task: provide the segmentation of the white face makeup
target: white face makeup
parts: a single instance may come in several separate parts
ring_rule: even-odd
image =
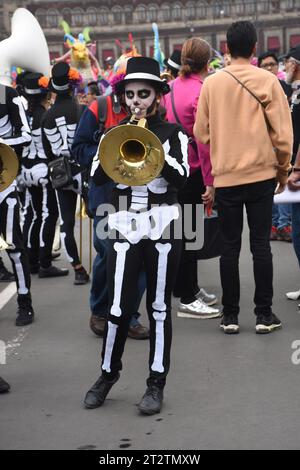
[[[126,104],[130,109],[131,114],[135,114],[138,119],[146,117],[148,113],[148,109],[152,104],[156,97],[156,93],[153,87],[145,82],[135,82],[129,83],[125,85],[125,100]]]

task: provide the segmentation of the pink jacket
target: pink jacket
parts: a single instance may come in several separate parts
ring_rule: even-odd
[[[178,77],[169,84],[173,84],[175,108],[179,119],[182,126],[185,130],[189,137],[194,137],[193,132],[193,128],[196,116],[198,101],[203,83],[202,79],[197,74],[192,74],[187,78]],[[213,185],[213,177],[211,174],[211,167],[209,155],[209,145],[205,145],[198,141],[197,142],[198,154],[194,151],[191,145],[189,145],[189,156],[190,174],[201,168],[204,182],[205,185]],[[169,93],[163,97],[161,104],[165,107],[167,112],[167,121],[175,123],[177,122],[172,109],[171,93]]]

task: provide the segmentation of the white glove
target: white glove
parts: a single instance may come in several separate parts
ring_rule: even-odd
[[[44,163],[40,163],[33,166],[33,167],[29,169],[22,167],[22,169],[21,174],[25,182],[27,187],[36,186],[38,186],[40,182],[40,179],[46,179],[48,174],[48,166]]]

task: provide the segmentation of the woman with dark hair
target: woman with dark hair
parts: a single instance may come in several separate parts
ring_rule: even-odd
[[[203,83],[208,74],[208,66],[211,56],[211,47],[205,40],[195,37],[189,39],[184,43],[181,54],[182,65],[178,77],[171,83],[171,92],[164,97],[164,105],[167,112],[166,116],[168,121],[181,124],[190,138],[190,143],[188,151],[188,159],[190,167],[190,175],[184,188],[179,192],[178,198],[184,212],[184,205],[189,205],[192,209],[193,232],[196,226],[197,205],[210,198],[209,188],[214,184],[209,165],[202,165],[203,158],[209,151],[209,147],[195,141],[193,131],[199,97]],[[198,285],[197,262],[196,251],[188,250],[184,247],[182,253],[180,265],[174,291],[174,295],[181,298],[177,315],[181,317],[205,319],[219,317],[219,310],[210,306],[217,302],[216,296],[208,293]]]
[[[39,273],[39,277],[44,278],[49,277],[64,276],[68,274],[68,270],[59,268],[52,266],[52,248],[55,231],[55,227],[58,216],[58,211],[55,193],[49,180],[47,160],[42,143],[41,124],[44,115],[49,106],[49,98],[48,79],[41,74],[37,73],[26,74],[24,82],[24,91],[28,104],[27,114],[32,136],[32,141],[29,147],[24,148],[22,158],[22,176],[30,196],[30,202],[33,213],[33,218],[27,222],[26,219],[28,212],[25,212],[25,219],[23,233],[25,245],[28,249],[31,273]],[[29,216],[31,219],[31,212]]]
[[[129,327],[130,315],[134,308],[138,280],[141,269],[145,268],[147,283],[147,309],[150,327],[149,373],[146,392],[138,406],[141,413],[148,415],[160,412],[163,399],[163,391],[169,369],[172,331],[171,316],[171,297],[180,258],[182,239],[175,236],[175,222],[179,217],[179,209],[177,205],[177,191],[184,185],[189,172],[187,157],[187,137],[180,126],[162,121],[158,110],[161,96],[169,90],[168,86],[160,77],[159,63],[153,59],[145,57],[134,57],[128,60],[125,78],[117,84],[117,94],[123,94],[129,115],[121,124],[128,123],[133,114],[136,121],[146,117],[148,129],[156,135],[163,146],[165,157],[164,165],[159,176],[146,184],[135,186],[117,184],[112,193],[112,203],[116,211],[108,216],[109,241],[107,271],[109,298],[109,313],[103,340],[101,376],[86,395],[84,403],[87,408],[95,408],[101,406],[114,383],[119,379],[122,364],[121,360]],[[100,165],[94,175],[95,183],[102,184],[108,179]]]

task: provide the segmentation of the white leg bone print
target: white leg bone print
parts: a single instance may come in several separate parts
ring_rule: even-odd
[[[8,206],[7,217],[6,238],[6,243],[11,246],[9,247],[14,249],[15,247],[13,244],[13,233],[14,213],[14,208],[18,201],[14,198],[8,198],[7,197],[6,202]]]
[[[129,243],[125,242],[123,243],[116,242],[114,245],[114,249],[117,253],[115,273],[114,282],[114,298],[112,307],[110,312],[113,316],[120,317],[122,313],[120,306],[121,296],[125,266],[126,257],[126,253],[130,247]]]
[[[46,220],[49,216],[48,202],[47,191],[46,184],[47,186],[48,180],[41,177],[40,182],[40,183],[42,187],[43,194],[42,201],[42,221],[39,238],[40,240],[40,247],[44,247],[45,243],[43,239],[44,228]]]
[[[171,243],[162,244],[158,242],[155,247],[159,253],[157,273],[156,298],[152,305],[154,311],[153,316],[156,322],[156,336],[154,358],[151,368],[152,371],[160,372],[160,373],[164,372],[163,360],[164,352],[164,322],[166,318],[166,305],[164,301],[165,295],[166,279],[168,255],[171,249]]]
[[[21,257],[21,253],[9,253],[10,258],[13,260],[15,267],[19,283],[19,285],[18,294],[22,294],[20,295],[27,294],[29,292],[26,286],[25,279],[25,277],[22,265],[20,258]]]
[[[118,325],[111,323],[113,322],[108,321],[108,328],[106,344],[104,360],[103,362],[102,369],[109,373],[111,372],[111,359],[114,343],[115,345],[115,340],[118,327]]]

